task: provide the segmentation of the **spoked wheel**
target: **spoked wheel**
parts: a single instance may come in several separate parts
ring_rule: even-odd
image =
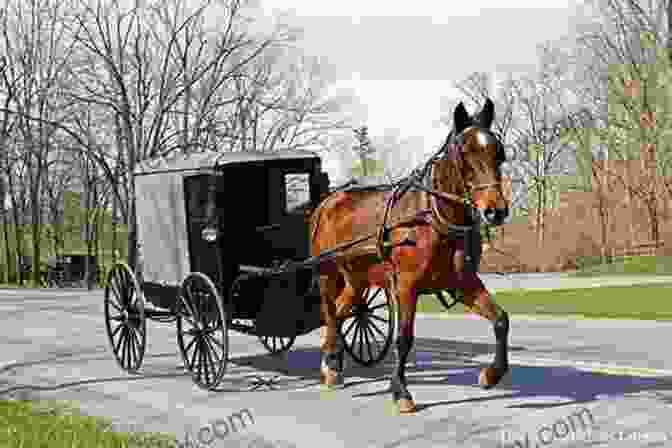
[[[389,351],[394,332],[394,309],[389,301],[387,292],[382,288],[373,287],[365,290],[366,303],[354,305],[352,309],[352,316],[342,320],[339,324],[339,332],[345,349],[358,364],[369,367],[383,360]]]
[[[176,320],[178,345],[187,370],[192,374],[194,382],[200,387],[207,390],[213,390],[219,385],[225,373],[228,361],[228,324],[221,297],[212,281],[204,274],[197,272],[189,275],[184,281],[179,299],[181,303]]]
[[[260,341],[268,351],[272,354],[279,354],[285,352],[291,348],[295,341],[295,336],[285,337],[263,336],[258,336]]]
[[[105,292],[104,304],[107,332],[110,343],[117,362],[121,368],[128,372],[133,373],[137,371],[141,364],[144,356],[146,345],[146,323],[143,296],[139,285],[130,267],[124,263],[118,263],[113,267],[108,276]]]

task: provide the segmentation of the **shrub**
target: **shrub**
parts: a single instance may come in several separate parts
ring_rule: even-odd
[[[602,264],[603,260],[601,256],[596,256],[590,255],[592,256],[576,256],[575,262],[577,269],[582,270],[595,266]]]

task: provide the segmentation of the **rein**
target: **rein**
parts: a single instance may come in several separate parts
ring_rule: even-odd
[[[390,211],[407,191],[413,188],[424,192],[430,197],[432,217],[448,230],[448,236],[440,231],[437,227],[433,226],[438,233],[448,237],[452,233],[458,238],[463,238],[465,242],[465,272],[477,272],[481,253],[480,214],[476,212],[471,195],[473,191],[482,190],[498,186],[499,182],[469,186],[465,185],[465,192],[463,196],[442,192],[425,186],[422,182],[427,176],[431,166],[437,161],[444,152],[451,148],[451,144],[445,144],[419,169],[415,169],[409,176],[393,185],[393,192],[387,202],[382,223],[377,235],[377,250],[379,259],[383,260],[389,257],[394,246],[390,240],[390,226],[387,225]],[[438,200],[455,202],[465,207],[467,221],[471,221],[471,225],[459,225],[444,221],[442,223],[437,204]],[[451,131],[448,140],[453,136],[454,131]],[[485,223],[489,230],[489,225]]]
[[[500,182],[470,186],[463,196],[442,192],[425,186],[422,182],[427,176],[431,167],[447,149],[450,145],[444,144],[424,165],[415,169],[406,177],[391,184],[385,185],[386,189],[391,188],[392,193],[386,204],[383,222],[377,231],[340,245],[300,262],[290,261],[279,269],[310,267],[320,263],[324,260],[335,257],[339,252],[346,250],[377,236],[377,254],[380,261],[387,259],[394,247],[406,245],[415,245],[414,241],[406,239],[396,244],[392,244],[390,240],[391,227],[418,220],[429,211],[436,220],[440,222],[437,200],[452,201],[465,206],[467,212],[467,220],[472,222],[468,225],[460,225],[442,221],[442,226],[448,229],[448,236],[433,226],[439,234],[457,239],[463,238],[465,242],[465,272],[477,272],[481,253],[480,214],[475,210],[471,196],[471,192],[498,186]],[[421,210],[397,220],[390,227],[388,223],[390,211],[407,192],[413,189],[420,190],[430,197],[432,206],[430,210]],[[331,193],[348,189],[352,181],[332,191]],[[454,133],[452,130],[448,137],[449,140]],[[488,229],[491,225],[485,224]]]

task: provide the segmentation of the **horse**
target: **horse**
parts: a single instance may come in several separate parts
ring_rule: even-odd
[[[461,101],[453,112],[453,128],[440,150],[426,165],[423,176],[425,188],[408,188],[400,196],[386,189],[365,187],[333,193],[321,202],[312,215],[310,223],[311,253],[314,257],[326,250],[354,241],[363,234],[386,224],[387,212],[391,212],[388,236],[391,250],[381,261],[380,246],[360,244],[338,255],[328,267],[319,266],[319,280],[321,307],[320,348],[321,352],[320,383],[331,388],[343,386],[343,345],[337,334],[338,323],[352,306],[366,300],[364,292],[370,285],[383,287],[396,309],[396,336],[397,363],[390,381],[390,391],[400,413],[409,414],[418,411],[413,398],[407,387],[405,365],[413,345],[418,291],[429,290],[461,289],[461,300],[468,309],[493,323],[496,345],[494,361],[480,371],[478,381],[484,389],[494,388],[508,371],[508,344],[509,320],[507,312],[493,300],[476,273],[477,269],[465,270],[465,249],[463,240],[452,238],[449,229],[465,225],[477,218],[492,226],[502,225],[509,212],[509,203],[502,191],[500,165],[505,161],[504,148],[500,140],[490,128],[494,120],[494,104],[488,97],[478,115],[470,116]],[[472,208],[459,200],[466,192],[472,196]]]

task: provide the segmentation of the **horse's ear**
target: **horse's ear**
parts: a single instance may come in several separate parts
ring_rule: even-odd
[[[470,118],[468,113],[465,108],[463,102],[460,102],[456,107],[454,111],[454,127],[457,133],[461,132],[463,130],[468,126]]]
[[[481,111],[479,114],[479,119],[480,123],[484,128],[489,129],[492,124],[494,120],[494,104],[490,98],[487,98]]]

